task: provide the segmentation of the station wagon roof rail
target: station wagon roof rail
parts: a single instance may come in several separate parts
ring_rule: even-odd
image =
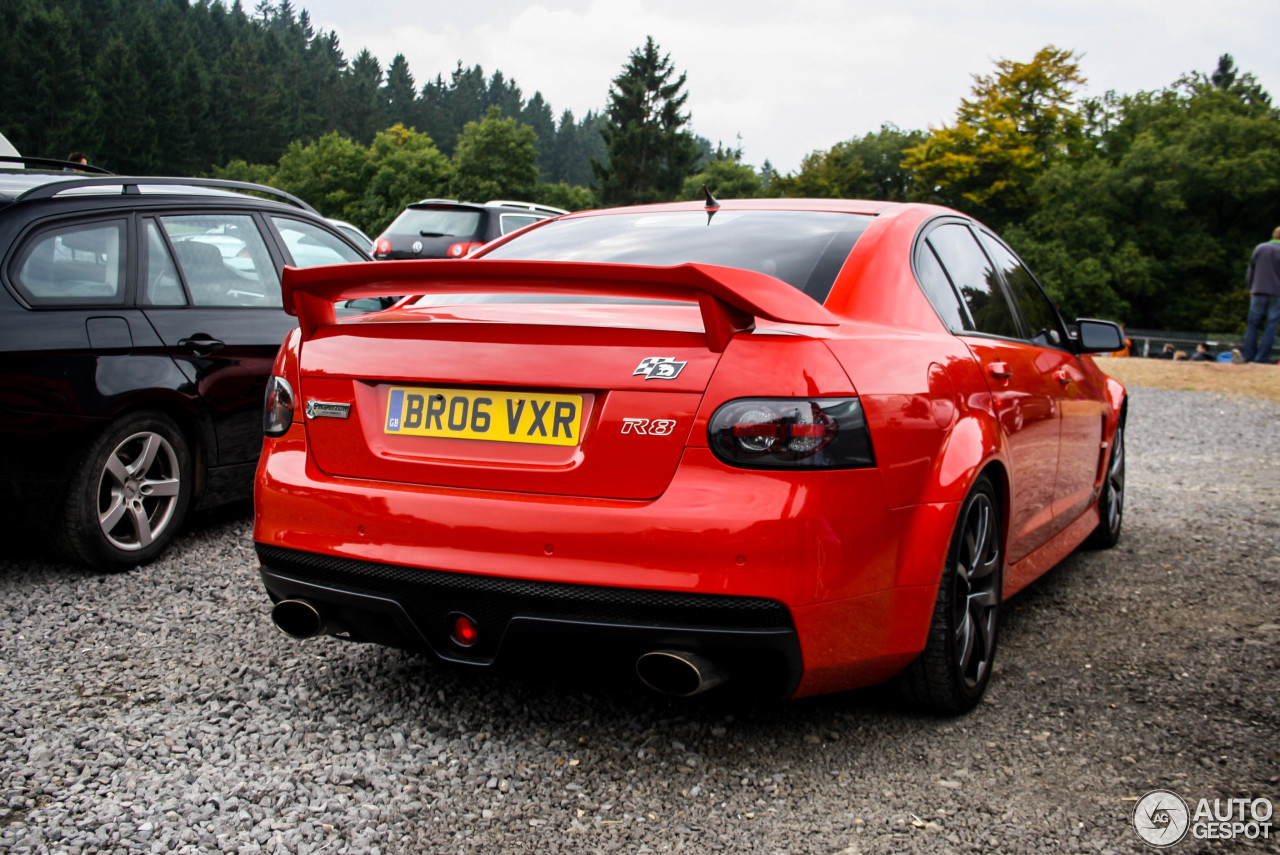
[[[178,187],[196,187],[248,191],[266,194],[277,197],[311,214],[320,215],[313,207],[298,197],[278,189],[254,183],[219,179],[167,177],[121,177],[108,175],[103,177],[81,178],[53,182],[30,189],[18,196],[16,201],[53,198],[69,190],[100,186],[121,186],[121,195],[139,195],[141,187],[165,186]]]

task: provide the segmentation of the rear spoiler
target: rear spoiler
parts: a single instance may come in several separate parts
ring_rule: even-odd
[[[669,267],[577,262],[471,259],[467,260],[430,260],[357,263],[300,269],[286,266],[282,281],[284,309],[299,318],[303,339],[310,338],[318,327],[336,323],[334,303],[349,299],[409,294],[480,293],[591,295],[699,302],[710,350],[721,353],[736,332],[753,329],[756,318],[791,324],[837,326],[838,318],[803,292],[769,275],[741,269],[692,263]]]

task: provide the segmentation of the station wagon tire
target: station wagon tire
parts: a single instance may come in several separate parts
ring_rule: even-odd
[[[1116,428],[1098,506],[1100,520],[1098,526],[1083,543],[1084,549],[1110,549],[1118,543],[1122,532],[1125,473],[1124,426],[1122,421]]]
[[[152,561],[167,548],[181,528],[191,499],[192,459],[188,442],[173,420],[157,411],[132,414],[115,422],[88,447],[77,464],[68,485],[59,534],[59,546],[69,558],[99,570],[119,571]]]
[[[996,648],[1002,593],[1003,558],[1001,539],[1003,528],[999,501],[991,481],[986,475],[980,477],[961,506],[939,587],[933,616],[924,652],[896,678],[900,692],[911,705],[929,712],[955,715],[971,710],[981,698],[989,681]]]

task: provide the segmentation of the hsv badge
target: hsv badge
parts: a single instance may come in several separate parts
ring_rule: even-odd
[[[687,363],[677,361],[672,357],[647,357],[641,361],[637,369],[633,372],[633,376],[644,375],[646,380],[659,379],[675,379]]]

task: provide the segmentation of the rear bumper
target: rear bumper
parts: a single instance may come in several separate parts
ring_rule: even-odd
[[[664,648],[698,652],[727,670],[739,684],[749,680],[752,692],[781,698],[793,694],[802,672],[799,643],[788,610],[782,604],[762,599],[649,591],[505,579],[403,567],[325,556],[257,544],[261,578],[273,602],[288,599],[305,599],[318,609],[329,633],[353,640],[433,653],[440,659],[465,665],[485,667],[533,652],[566,651],[573,660],[585,652],[633,663],[643,653]],[[477,642],[465,648],[451,638],[452,618],[460,613],[472,619],[479,630]]]
[[[689,448],[665,494],[652,501],[620,501],[431,487],[328,476],[311,464],[300,424],[282,438],[267,441],[256,481],[254,538],[263,564],[262,578],[273,599],[300,598],[331,605],[336,624],[357,639],[430,650],[447,659],[485,665],[534,636],[541,642],[560,635],[623,649],[672,647],[708,654],[767,657],[786,673],[775,683],[777,693],[798,696],[873,684],[890,676],[922,651],[957,505],[947,504],[886,508],[878,470],[784,473],[728,469],[705,449]],[[450,643],[447,616],[457,610],[493,629],[493,649],[471,659]],[[471,585],[506,589],[517,602],[493,619],[473,600]],[[765,625],[742,621],[742,611],[729,602],[764,601],[774,614]],[[565,610],[562,595],[568,596],[617,606],[613,611]],[[547,599],[522,599],[543,584],[560,593]],[[689,606],[704,600],[717,608],[702,612]]]

